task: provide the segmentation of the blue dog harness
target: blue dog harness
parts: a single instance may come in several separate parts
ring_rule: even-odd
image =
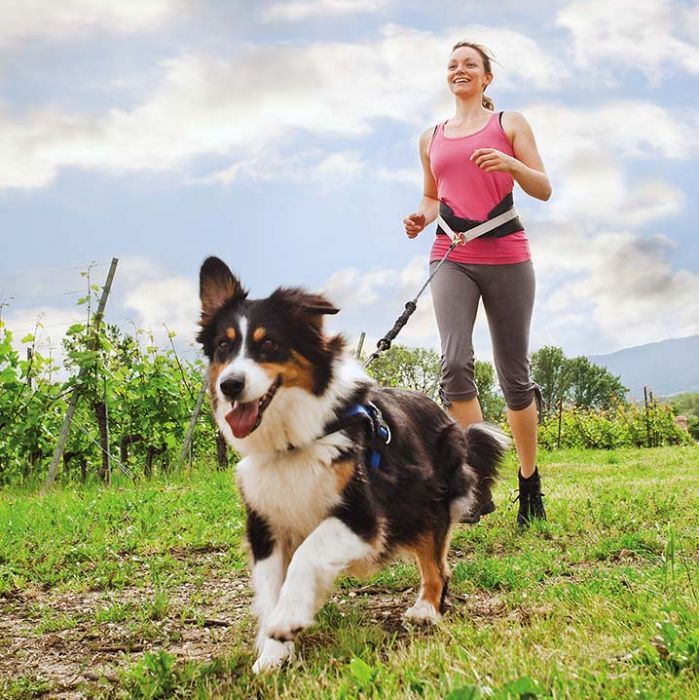
[[[384,420],[381,412],[371,401],[364,404],[356,404],[348,408],[339,423],[347,423],[338,429],[360,422],[366,422],[370,430],[369,441],[369,464],[372,469],[378,469],[381,464],[383,448],[391,442],[392,437],[390,428]]]
[[[381,465],[384,449],[390,443],[392,438],[391,431],[380,410],[376,405],[370,402],[354,404],[348,407],[340,418],[327,425],[322,437],[329,435],[355,425],[364,425],[368,436],[367,461],[371,469],[378,469]]]

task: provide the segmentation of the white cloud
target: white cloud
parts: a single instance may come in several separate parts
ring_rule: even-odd
[[[583,154],[604,154],[615,159],[635,159],[648,160],[658,158],[688,160],[699,154],[699,130],[697,126],[697,112],[688,110],[671,111],[649,101],[633,99],[620,99],[589,108],[573,108],[553,103],[534,103],[527,106],[524,111],[533,128],[548,169],[565,170],[572,160]]]
[[[211,184],[230,185],[240,180],[255,180],[260,181],[285,180],[299,183],[317,185],[322,192],[341,188],[347,182],[355,179],[365,172],[366,164],[362,161],[360,153],[356,151],[344,151],[328,154],[318,151],[296,153],[289,157],[281,157],[272,153],[246,160],[241,160],[224,169],[199,178],[192,178],[191,183],[207,185]]]
[[[607,77],[616,78],[619,68],[640,71],[656,84],[669,68],[680,69],[693,74],[699,73],[699,48],[690,36],[696,35],[697,19],[697,7],[688,8],[685,3],[669,0],[636,0],[632,2],[610,2],[606,0],[579,0],[570,4],[557,14],[556,24],[572,32],[574,61],[582,68],[594,70]],[[688,28],[690,37],[683,36]]]
[[[546,207],[548,216],[557,220],[582,220],[596,224],[638,226],[681,211],[685,202],[685,195],[681,190],[654,176],[643,178],[634,175],[629,161],[650,162],[660,159],[687,160],[699,154],[699,131],[694,113],[673,113],[657,105],[642,100],[616,100],[594,108],[575,109],[553,104],[534,104],[526,107],[525,112],[535,131],[544,162],[553,184],[554,196]]]
[[[453,30],[435,34],[390,25],[374,43],[328,43],[303,46],[247,47],[228,59],[186,55],[161,63],[162,78],[140,105],[130,110],[114,109],[101,115],[67,114],[51,107],[14,112],[0,106],[0,188],[35,188],[48,186],[63,167],[115,173],[182,169],[193,159],[206,155],[224,155],[248,162],[272,150],[277,153],[297,134],[354,139],[370,132],[379,118],[421,126],[432,121],[450,101],[444,82],[444,66],[451,38],[463,35]],[[503,91],[524,77],[533,88],[552,89],[565,71],[530,39],[515,32],[478,27],[469,28],[492,46],[507,67],[497,81]],[[361,88],[361,98],[352,98],[353,93]],[[527,54],[526,65],[519,54]]]
[[[185,0],[62,0],[58,1],[34,0],[1,0],[0,5],[0,47],[17,44],[23,41],[36,39],[49,40],[71,40],[97,30],[112,33],[128,33],[148,31],[158,28],[166,21],[180,14],[186,6]]]
[[[534,262],[538,277],[537,304],[536,308],[537,326],[550,342],[564,346],[575,345],[574,351],[593,354],[654,341],[699,333],[699,319],[696,300],[699,296],[699,275],[689,270],[673,268],[667,256],[673,245],[668,237],[658,234],[649,238],[620,229],[591,234],[585,227],[558,222],[531,226]]]
[[[386,8],[391,0],[299,0],[279,2],[272,5],[263,12],[263,19],[272,22],[298,22],[318,18],[342,17],[352,14],[361,14],[378,12]]]
[[[200,309],[199,300],[198,280],[192,277],[173,274],[155,260],[138,257],[129,257],[121,259],[118,286],[115,282],[116,299],[113,313],[121,317],[127,317],[133,321],[138,328],[152,329],[157,336],[162,338],[166,328],[177,333],[183,343],[191,343],[195,336]]]
[[[533,221],[529,227],[537,282],[537,293],[531,339],[532,351],[546,344],[561,346],[569,354],[597,354],[655,341],[699,333],[699,318],[696,301],[699,297],[699,274],[689,270],[673,268],[668,256],[675,244],[665,235],[643,236],[621,229],[592,233],[584,226],[561,222]],[[362,329],[368,333],[369,348],[391,327],[409,299],[413,298],[428,276],[426,260],[418,256],[402,267],[382,267],[363,272],[355,268],[345,268],[330,276],[324,286],[324,291],[341,310],[332,324],[357,339]],[[439,339],[428,288],[419,301],[417,310],[401,333],[397,342],[439,349]],[[484,310],[480,307],[474,332],[474,344],[479,358],[491,360],[491,347]]]

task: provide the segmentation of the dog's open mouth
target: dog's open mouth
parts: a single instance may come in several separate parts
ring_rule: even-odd
[[[260,425],[263,413],[272,400],[282,382],[282,378],[279,374],[264,396],[254,401],[248,402],[235,402],[232,409],[225,417],[235,437],[240,439],[246,437],[251,433]]]

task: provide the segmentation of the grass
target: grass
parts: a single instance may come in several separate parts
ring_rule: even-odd
[[[299,660],[285,669],[262,679],[252,675],[254,624],[249,614],[242,512],[230,475],[201,469],[165,480],[57,491],[43,498],[20,492],[0,493],[0,660],[0,692],[1,697],[33,697],[67,688],[93,697],[378,698],[696,698],[699,690],[699,448],[677,447],[647,450],[561,451],[540,455],[549,520],[521,533],[514,525],[515,507],[507,508],[515,482],[515,462],[510,461],[496,493],[497,511],[477,526],[457,528],[452,544],[451,606],[441,626],[430,630],[402,626],[399,611],[411,603],[418,581],[414,565],[399,562],[366,581],[343,579],[315,625],[298,640]],[[103,659],[99,673],[76,672],[70,680],[51,668],[50,657],[35,670],[2,647],[2,616],[33,634],[23,642],[45,649],[58,638],[79,672],[88,659]]]

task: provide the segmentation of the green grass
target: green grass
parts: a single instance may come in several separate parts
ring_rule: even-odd
[[[410,604],[419,581],[413,564],[399,563],[378,573],[369,581],[341,580],[335,597],[319,614],[317,623],[299,638],[297,662],[268,677],[252,676],[254,625],[249,613],[235,618],[225,606],[217,608],[217,584],[244,579],[243,515],[230,475],[201,469],[172,479],[99,489],[57,491],[43,498],[20,492],[0,494],[0,606],[33,592],[42,600],[23,612],[38,641],[53,634],[79,640],[117,629],[124,644],[141,650],[115,658],[113,678],[81,682],[77,690],[94,697],[338,698],[699,698],[699,448],[680,447],[645,450],[543,452],[540,464],[549,520],[521,533],[514,525],[515,506],[509,506],[515,484],[515,461],[510,460],[496,492],[497,511],[476,526],[456,528],[452,547],[451,607],[438,629],[405,628],[399,623],[400,606]],[[211,616],[234,621],[213,637],[207,657],[189,661],[178,645],[188,629],[204,630]],[[5,677],[0,663],[0,697],[36,697],[57,687],[40,674]],[[53,600],[94,595],[99,604],[61,609]],[[240,600],[247,605],[245,586]]]
[[[230,474],[200,470],[163,480],[133,484],[126,483],[111,489],[98,488],[57,490],[44,497],[20,493],[0,493],[0,594],[32,585],[63,590],[118,589],[127,586],[168,585],[190,579],[199,572],[183,567],[181,559],[194,552],[217,550],[226,552],[227,562],[232,569],[242,569],[246,563],[245,555],[239,546],[244,532],[244,517]]]

